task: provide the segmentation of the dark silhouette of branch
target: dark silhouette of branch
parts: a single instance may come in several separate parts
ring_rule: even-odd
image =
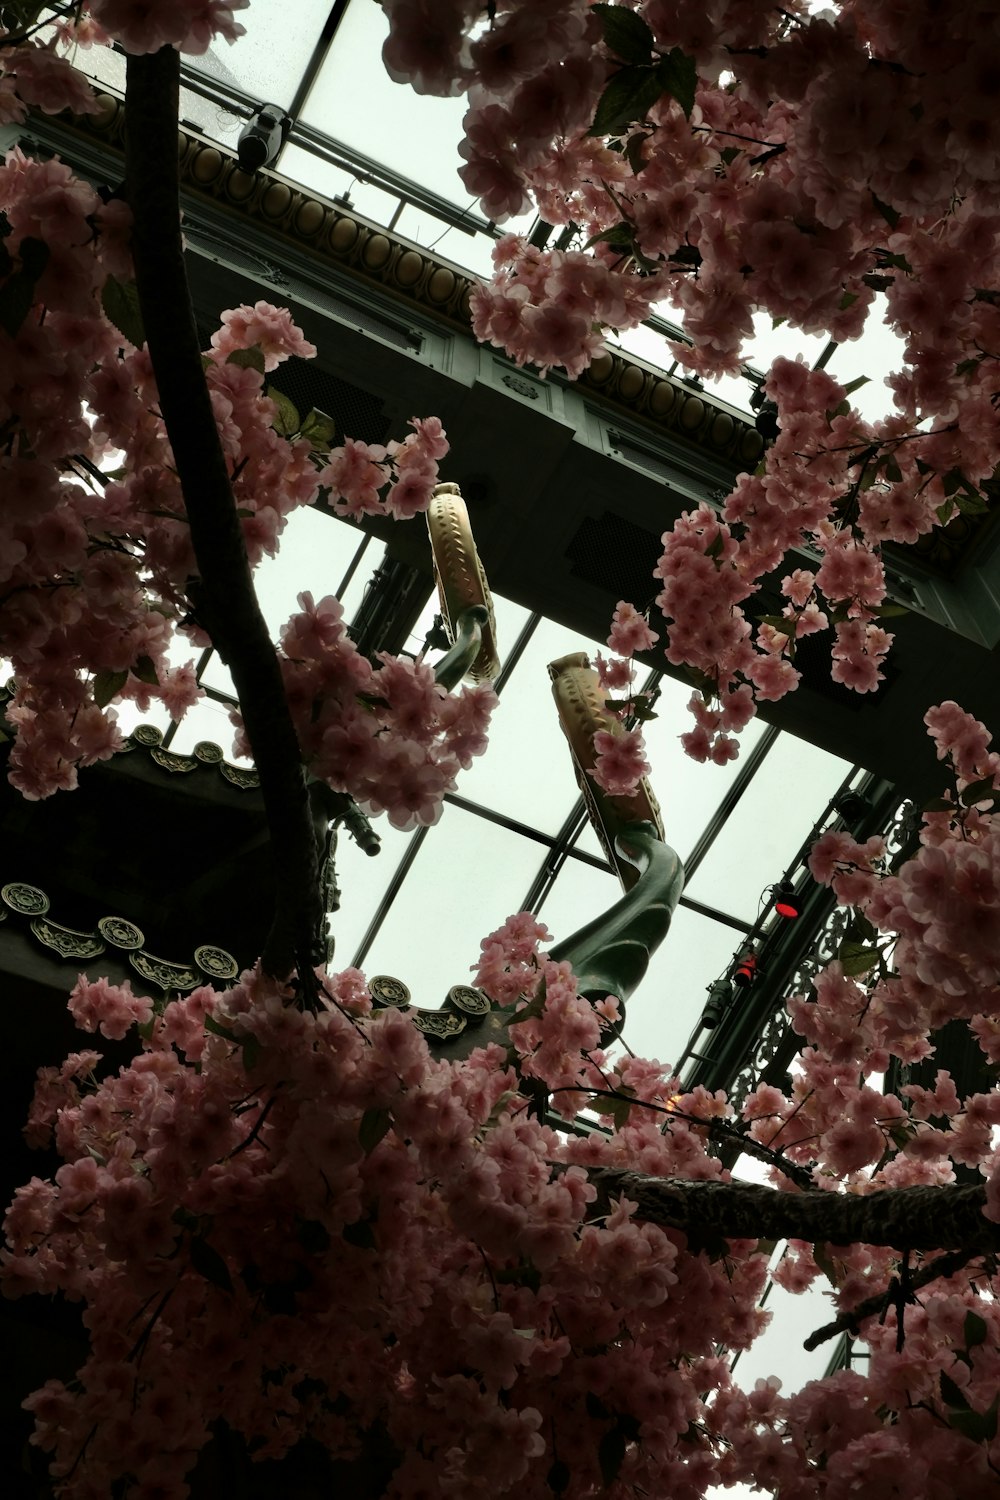
[[[273,851],[277,908],[262,958],[266,971],[283,978],[297,967],[302,985],[311,985],[313,966],[322,960],[322,911],[317,850],[297,740],[285,700],[277,658],[254,591],[239,519],[203,373],[198,335],[184,265],[180,225],[177,138],[179,75],[179,54],[169,46],[152,55],[129,57],[125,109],[127,195],[134,217],[132,246],[141,311],[164,418],[184,498],[199,575],[193,589],[197,616],[230,669],[259,777]]]
[[[813,1350],[828,1340],[844,1332],[857,1333],[862,1322],[874,1315],[882,1313],[893,1299],[894,1289],[891,1283],[889,1288],[866,1299],[853,1309],[842,1313],[832,1322],[814,1331],[804,1342],[805,1350]],[[958,1250],[941,1255],[910,1272],[906,1288],[911,1294],[935,1280],[952,1276],[967,1266],[970,1260],[978,1258],[976,1252]]]

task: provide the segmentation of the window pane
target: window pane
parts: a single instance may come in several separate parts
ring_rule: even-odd
[[[450,986],[470,982],[470,967],[478,960],[480,940],[515,910],[539,862],[538,844],[454,806],[445,806],[440,823],[430,830],[364,963],[366,974],[388,973],[400,979],[410,988],[415,1005],[433,1009],[441,1004]]]
[[[286,108],[291,104],[300,78],[307,67],[330,9],[330,0],[297,0],[294,5],[254,4],[236,14],[236,21],[245,28],[245,33],[234,46],[219,37],[202,56],[185,56],[185,64],[195,71],[250,95],[264,103],[275,103]]]
[[[381,48],[388,31],[386,16],[378,6],[356,0],[349,5],[329,54],[306,101],[302,114],[305,123],[381,162],[392,171],[419,183],[462,207],[470,198],[456,171],[460,161],[457,150],[467,105],[465,98],[419,98],[420,124],[416,134],[412,127],[415,103],[411,89],[392,83],[381,61]],[[278,16],[286,14],[286,7],[275,7]]]
[[[753,921],[757,917],[759,898],[766,887],[778,881],[804,841],[812,825],[851,769],[847,763],[789,734],[781,734],[691,881],[688,894],[714,906]]]
[[[681,906],[674,913],[669,933],[653,957],[648,971],[628,1006],[624,1039],[637,1054],[672,1064],[680,1057],[705,1006],[708,987],[730,963],[739,936],[731,928]]]

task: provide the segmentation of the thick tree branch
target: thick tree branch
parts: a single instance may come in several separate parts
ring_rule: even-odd
[[[231,671],[261,785],[273,851],[276,895],[275,917],[262,958],[267,971],[282,977],[297,966],[304,984],[323,955],[318,857],[297,740],[286,703],[276,655],[255,595],[231,485],[203,373],[197,330],[184,265],[180,225],[177,137],[180,55],[168,47],[153,55],[129,57],[125,109],[127,193],[134,217],[133,254],[141,309],[160,402],[186,506],[200,578],[197,602],[198,616]]]
[[[607,1168],[591,1168],[588,1175],[606,1197],[622,1195],[638,1204],[638,1218],[666,1227],[736,1239],[800,1239],[812,1243],[881,1245],[904,1250],[959,1250],[965,1253],[1000,1251],[1000,1225],[984,1218],[985,1186],[885,1189],[865,1196],[816,1190],[784,1193],[765,1186],[655,1178],[632,1172]]]

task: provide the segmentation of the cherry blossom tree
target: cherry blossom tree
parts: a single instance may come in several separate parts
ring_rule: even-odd
[[[756,474],[743,474],[719,515],[705,508],[665,537],[658,606],[669,623],[667,660],[693,669],[702,690],[687,750],[699,758],[727,758],[748,685],[756,702],[777,700],[796,685],[795,642],[818,630],[833,629],[833,679],[859,692],[875,691],[889,645],[882,544],[912,543],[960,512],[980,513],[1000,458],[998,426],[1000,134],[993,102],[1000,58],[998,14],[987,4],[846,0],[821,10],[800,0],[617,0],[502,0],[485,8],[469,0],[382,0],[392,28],[383,53],[390,75],[423,93],[468,94],[461,176],[486,213],[501,222],[533,205],[580,248],[545,249],[511,234],[497,242],[494,279],[474,297],[475,332],[520,361],[578,376],[600,349],[603,328],[631,329],[659,302],[677,310],[688,341],[671,346],[673,355],[700,377],[738,372],[754,313],[840,341],[856,339],[877,312],[902,341],[902,367],[890,378],[891,408],[881,421],[864,421],[837,380],[800,362],[777,360],[760,392],[775,413],[777,436]],[[777,619],[753,619],[752,599],[771,572],[787,601]],[[802,543],[816,550],[821,565],[782,576],[782,558]]]
[[[27,1136],[57,1148],[64,1165],[20,1189],[5,1216],[4,1295],[58,1294],[82,1304],[89,1349],[71,1385],[53,1379],[28,1399],[56,1493],[70,1500],[179,1500],[188,1493],[236,1493],[253,1467],[311,1451],[323,1485],[390,1500],[483,1497],[698,1496],[741,1479],[795,1500],[875,1492],[918,1500],[998,1493],[1000,1093],[960,1093],[950,1076],[884,1093],[886,1068],[927,1058],[942,1024],[967,1021],[990,1067],[1000,1065],[1000,760],[983,727],[948,702],[926,719],[952,787],[924,816],[917,852],[893,870],[881,842],[830,833],[813,848],[812,872],[854,911],[853,945],[791,1009],[803,1046],[787,1091],[761,1085],[737,1114],[723,1095],[683,1089],[668,1067],[606,1050],[615,998],[591,1002],[530,913],[512,916],[483,942],[475,982],[505,1015],[505,1038],[456,1061],[435,1055],[404,1013],[374,1009],[362,974],[322,966],[318,860],[305,773],[404,826],[432,821],[459,768],[484,747],[489,689],[448,697],[421,667],[358,656],[334,600],[302,598],[276,649],[262,624],[250,573],[294,509],[324,490],[344,513],[410,516],[427,503],[448,442],[433,417],[417,416],[404,443],[326,451],[316,420],[285,432],[264,377],[285,356],[312,352],[287,315],[264,304],[226,311],[207,351],[199,347],[184,278],[176,179],[178,52],[239,37],[238,0],[95,0],[66,7],[55,39],[41,43],[30,24],[0,37],[3,115],[92,106],[61,47],[118,41],[128,54],[126,189],[105,201],[63,165],[12,154],[0,172],[0,401],[3,405],[0,650],[15,663],[13,781],[27,797],[53,795],[119,744],[114,702],[158,697],[179,714],[197,693],[192,671],[166,665],[169,640],[212,641],[231,668],[265,800],[278,872],[276,917],[259,964],[224,993],[207,986],[164,1003],[82,976],[68,1004],[83,1032],[136,1041],[132,1062],[114,1072],[90,1047],[40,1072]],[[818,596],[845,604],[842,661],[877,658],[878,561],[858,513],[868,464],[891,490],[919,454],[910,510],[954,469],[970,489],[983,479],[992,357],[952,378],[945,355],[921,359],[915,293],[938,240],[965,278],[941,345],[974,322],[987,352],[990,234],[984,223],[986,137],[973,84],[995,34],[995,17],[949,6],[936,42],[898,6],[846,5],[834,23],[752,4],[597,6],[553,0],[479,6],[397,0],[386,63],[427,91],[475,86],[466,171],[498,212],[519,208],[526,185],[595,235],[594,254],[562,261],[501,241],[502,286],[483,292],[477,317],[538,336],[522,357],[572,370],[599,319],[623,324],[656,296],[688,297],[695,360],[735,358],[742,306],[796,301],[780,315],[852,331],[876,274],[903,273],[915,332],[909,416],[860,440],[861,426],[815,373],[787,364],[770,377],[783,433],[739,514],[689,516],[668,545],[661,571],[677,634],[698,643],[690,578],[718,581],[712,619],[743,641],[739,593],[807,528],[826,543],[820,573],[788,578],[789,621],[819,626]],[[775,1276],[793,1291],[826,1277],[837,1315],[815,1340],[849,1329],[870,1351],[869,1376],[849,1369],[784,1396],[776,1379],[742,1392],[722,1352],[748,1348],[767,1324],[759,1299],[775,1241],[790,1244]],[[702,705],[696,747],[712,753],[793,670],[778,628],[715,679],[722,706]],[[652,645],[649,625],[624,600],[616,611],[603,680],[627,689],[630,654]],[[643,768],[639,743],[611,734],[595,779],[621,795]],[[925,144],[925,168],[894,168],[886,142],[905,114]],[[838,99],[850,123],[829,181],[818,143]],[[932,365],[957,405],[919,431]],[[742,1151],[766,1167],[765,1185],[733,1183],[722,1157]],[[944,205],[928,142],[956,163]],[[864,235],[845,307],[843,246]],[[607,1130],[569,1130],[585,1104],[603,1114]],[[819,253],[821,273],[808,268],[792,232]],[[961,41],[977,18],[982,28],[975,57]]]

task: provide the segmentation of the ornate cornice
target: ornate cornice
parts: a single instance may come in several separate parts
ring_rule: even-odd
[[[195,949],[191,961],[169,961],[149,952],[145,946],[145,935],[137,925],[120,916],[103,916],[92,929],[72,928],[52,920],[49,915],[50,898],[41,888],[21,881],[9,881],[0,888],[0,923],[10,916],[23,919],[37,944],[64,961],[75,964],[90,963],[109,949],[116,950],[120,963],[127,963],[146,984],[154,986],[165,994],[186,992],[206,983],[229,983],[238,976],[239,966],[234,956],[218,945],[204,944]]]
[[[387,293],[425,315],[471,335],[470,297],[477,281],[459,268],[335,202],[305,190],[273,171],[245,174],[234,154],[185,125],[178,136],[182,190],[273,236],[279,235],[318,265],[334,268]],[[753,423],[703,392],[693,392],[685,383],[634,357],[608,348],[579,380],[578,387],[647,425],[728,461],[734,472],[756,465],[764,444]],[[100,112],[89,116],[61,116],[59,128],[123,154],[123,100],[104,90],[98,94]],[[518,379],[512,368],[508,385]]]
[[[175,775],[187,775],[204,767],[216,769],[220,777],[240,791],[259,789],[259,777],[255,768],[236,765],[225,760],[223,749],[212,741],[198,741],[190,755],[176,753],[162,747],[163,734],[157,726],[143,723],[134,729],[118,753],[123,754],[135,751],[147,751],[149,759],[167,773]]]

